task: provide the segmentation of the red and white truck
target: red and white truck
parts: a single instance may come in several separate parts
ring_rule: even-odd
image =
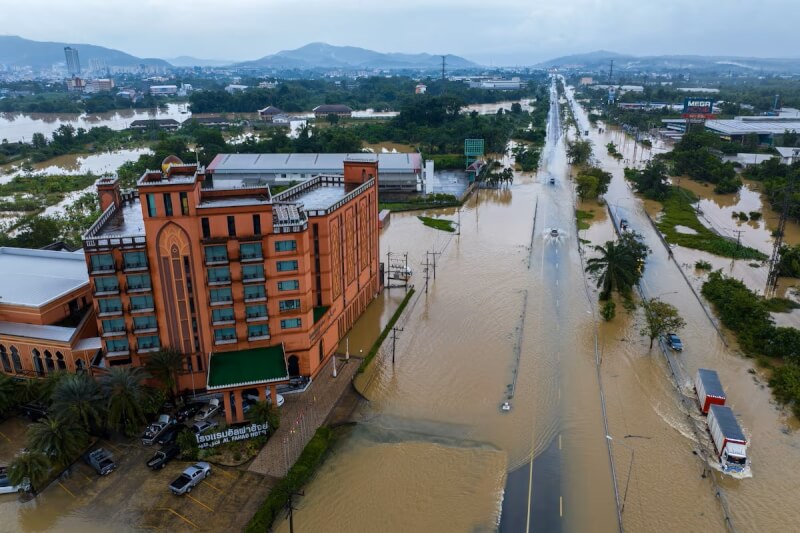
[[[702,368],[697,371],[695,379],[695,389],[698,397],[700,409],[703,414],[708,414],[711,404],[725,405],[726,397],[718,375],[716,371]]]
[[[717,454],[723,472],[743,472],[748,465],[747,456],[747,440],[732,410],[726,406],[711,404],[707,419],[708,426]]]

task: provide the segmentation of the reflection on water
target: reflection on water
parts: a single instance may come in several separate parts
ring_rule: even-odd
[[[60,174],[71,175],[92,173],[98,175],[109,173],[115,173],[122,164],[128,161],[136,161],[141,155],[153,153],[149,148],[134,148],[91,154],[68,154],[55,157],[41,163],[32,164],[34,174],[42,174],[51,175]],[[6,183],[14,177],[27,174],[18,167],[12,167],[5,170],[10,173],[0,176],[0,183]]]

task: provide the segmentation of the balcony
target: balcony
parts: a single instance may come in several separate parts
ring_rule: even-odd
[[[208,286],[215,286],[228,285],[232,282],[230,276],[220,276],[222,277],[208,278]]]
[[[156,352],[160,350],[160,345],[155,343],[147,343],[145,344],[141,344],[137,346],[137,353],[149,353]]]
[[[228,299],[211,300],[210,304],[213,308],[213,306],[228,305],[233,303],[233,299],[232,298],[228,298]]]
[[[120,336],[125,335],[127,331],[125,327],[119,328],[104,329],[101,336],[103,337],[107,337]]]
[[[240,262],[245,263],[260,262],[264,259],[262,254],[240,254]]]
[[[140,327],[134,326],[133,333],[139,335],[137,334],[150,333],[157,332],[158,328],[157,329],[157,324],[153,323],[154,324],[146,324]]]
[[[129,311],[134,314],[137,314],[147,312],[153,312],[155,307],[151,306],[138,306],[130,305],[129,307]]]
[[[207,256],[204,263],[208,266],[219,265],[224,265],[229,263],[228,256]]]
[[[215,337],[215,342],[214,340],[215,345],[235,344],[237,341],[236,335],[225,335],[220,337]]]
[[[244,298],[244,302],[248,303],[257,302],[262,302],[267,301],[267,297],[265,296],[255,296],[247,297],[247,296]]]
[[[151,286],[141,285],[128,285],[127,290],[128,293],[142,293],[149,292],[153,291]]]
[[[93,295],[97,297],[104,296],[118,295],[120,291],[119,290],[119,286],[115,287],[98,287],[93,294]]]
[[[251,341],[268,340],[271,338],[269,334],[264,335],[248,336],[248,340]]]
[[[248,323],[255,322],[267,321],[269,318],[267,314],[248,314],[246,318],[246,322]]]
[[[98,313],[98,317],[106,317],[120,315],[122,314],[122,307],[109,307],[105,309],[99,309]]]
[[[116,268],[114,264],[108,265],[92,265],[92,269],[90,273],[92,275],[102,274],[106,274],[110,272],[115,272]]]
[[[226,325],[230,325],[235,324],[235,318],[229,318],[231,319],[213,320],[212,318],[212,325],[217,326]]]
[[[242,283],[246,283],[263,282],[265,281],[265,278],[263,274],[256,274],[254,275],[243,275],[242,279]]]
[[[124,272],[129,272],[146,271],[148,270],[148,266],[146,262],[128,262],[130,263],[125,263],[123,268]]]
[[[119,357],[126,356],[130,355],[130,350],[128,349],[123,349],[125,350],[108,351],[106,354],[107,357]]]

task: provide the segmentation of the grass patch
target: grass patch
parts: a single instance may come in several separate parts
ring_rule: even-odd
[[[438,194],[432,194],[410,198],[406,201],[394,202],[379,202],[379,210],[387,209],[394,212],[418,210],[448,207],[456,207],[461,205],[457,197],[453,195],[440,193]]]
[[[767,259],[766,255],[750,247],[738,246],[735,241],[727,239],[718,235],[706,227],[699,221],[692,205],[698,198],[689,190],[678,187],[673,187],[668,197],[662,202],[663,208],[663,214],[657,225],[659,229],[664,235],[668,242],[691,248],[708,252],[719,256],[743,259]],[[675,228],[680,225],[693,229],[697,234],[680,233]]]
[[[768,311],[778,313],[785,313],[790,312],[794,309],[800,308],[800,304],[794,301],[784,298],[780,298],[776,297],[764,301]]]
[[[594,218],[594,211],[585,211],[577,209],[576,208],[575,213],[578,230],[582,230],[589,229],[590,225],[587,221]]]
[[[708,271],[712,269],[712,265],[708,262],[703,260],[697,260],[695,264],[695,268],[698,270],[704,270]]]
[[[439,230],[444,231],[450,232],[454,232],[455,230],[453,221],[446,219],[441,219],[429,217],[419,216],[417,218],[426,226]]]
[[[389,331],[393,328],[415,291],[412,287],[406,295],[396,310],[376,341],[374,342],[367,355],[361,363],[358,369],[358,373],[363,373],[374,358],[383,342],[388,335]]]
[[[284,510],[289,494],[297,491],[306,484],[316,470],[334,439],[332,430],[328,426],[323,426],[318,429],[286,476],[277,483],[245,528],[246,533],[260,533],[268,531],[277,516]]]

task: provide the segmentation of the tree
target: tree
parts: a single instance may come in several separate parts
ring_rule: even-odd
[[[279,409],[270,402],[264,401],[259,401],[251,406],[250,413],[250,417],[256,422],[262,424],[267,423],[271,431],[274,432],[280,425],[280,414]]]
[[[141,424],[146,421],[145,414],[147,395],[144,388],[143,383],[147,376],[141,367],[110,367],[108,373],[100,377],[100,386],[107,400],[107,410],[108,414],[107,421],[109,427],[115,430],[121,430],[128,435],[135,434]]]
[[[71,419],[77,421],[89,433],[95,433],[103,424],[103,397],[97,382],[86,374],[71,374],[64,377],[56,384],[51,397],[52,401],[52,410],[55,416],[62,419]]]
[[[340,117],[336,114],[334,113],[330,113],[326,115],[326,120],[329,124],[333,125],[337,125],[339,122]]]
[[[150,355],[146,361],[145,366],[150,373],[160,382],[163,388],[170,398],[174,399],[177,394],[177,373],[183,370],[183,357],[181,353],[176,350],[169,348],[165,348]]]
[[[640,277],[640,265],[642,261],[641,243],[634,236],[617,242],[611,241],[606,242],[604,246],[594,246],[595,251],[599,252],[601,256],[590,258],[587,262],[586,271],[596,277],[597,287],[601,289],[600,300],[608,300],[612,291],[616,291],[624,296],[628,296],[632,288]]]
[[[8,474],[9,482],[13,485],[19,485],[24,484],[26,479],[31,484],[31,488],[34,492],[40,488],[40,484],[47,478],[50,468],[49,462],[46,456],[39,452],[25,452],[12,459],[8,467]]]
[[[70,419],[61,419],[49,416],[31,425],[28,431],[28,447],[47,456],[54,465],[64,466],[77,457],[87,443],[87,435],[83,428],[75,421]]]
[[[19,394],[17,385],[10,377],[5,374],[0,374],[0,414],[4,413],[15,406],[19,403]]]
[[[32,143],[35,149],[40,149],[47,147],[47,140],[44,134],[38,132],[33,134],[32,139]]]
[[[657,297],[642,301],[645,315],[645,325],[640,333],[649,337],[650,341],[650,348],[651,350],[655,339],[662,335],[679,330],[687,324],[679,314],[677,308],[666,302],[661,301]]]
[[[654,160],[647,163],[646,167],[641,170],[626,168],[624,172],[625,178],[633,182],[635,191],[644,194],[646,198],[657,200],[665,200],[671,191],[671,186],[669,182],[666,165],[662,161]]]
[[[567,154],[570,163],[577,165],[587,164],[591,157],[592,149],[591,142],[587,140],[576,140],[576,141],[568,143]]]
[[[177,437],[176,441],[181,451],[181,455],[184,460],[193,460],[197,459],[199,450],[196,435],[190,430],[186,429],[181,431]]]
[[[606,193],[612,178],[611,174],[596,167],[590,167],[580,171],[576,179],[577,185],[577,193],[581,199],[585,200],[590,199],[596,199]]]

